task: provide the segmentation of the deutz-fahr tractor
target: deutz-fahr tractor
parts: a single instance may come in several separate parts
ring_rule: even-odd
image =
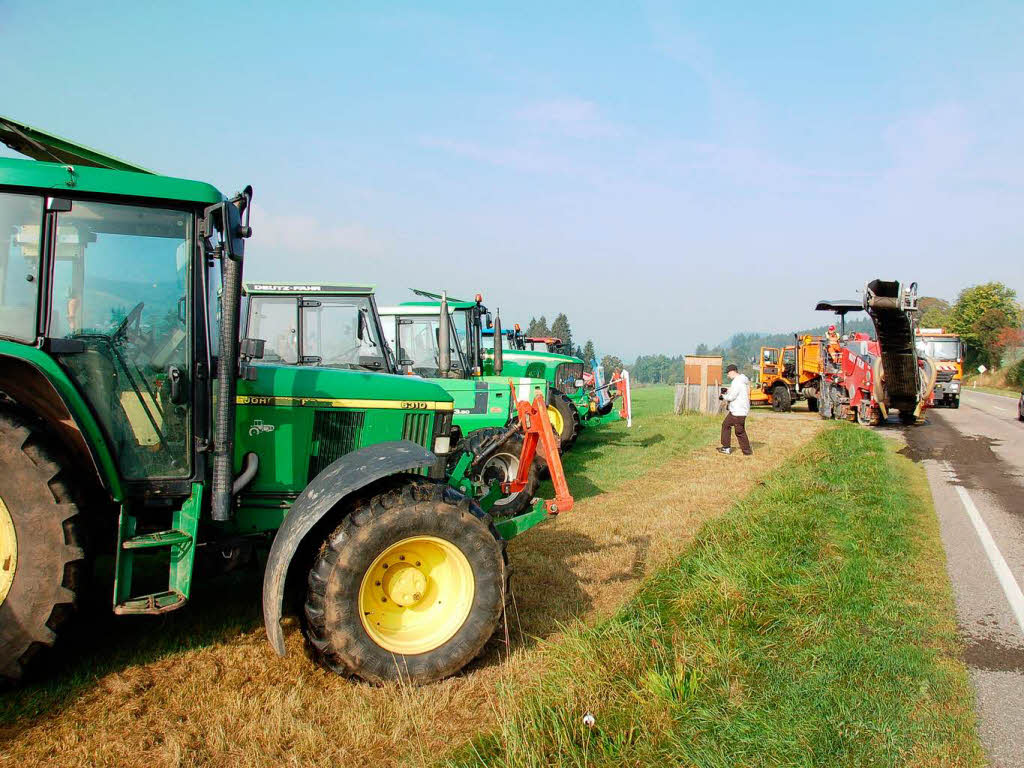
[[[6,241],[0,252],[0,678],[17,681],[70,626],[95,557],[113,553],[112,600],[114,613],[159,615],[184,607],[191,593],[197,554],[228,555],[243,546],[269,546],[263,582],[263,611],[268,641],[279,655],[287,653],[281,620],[287,583],[301,592],[302,629],[313,655],[332,670],[370,680],[434,681],[459,670],[479,653],[500,622],[508,591],[507,540],[573,503],[562,478],[557,497],[520,516],[494,520],[481,506],[444,481],[454,402],[442,388],[428,381],[345,369],[254,364],[263,344],[239,334],[239,308],[251,189],[229,200],[209,184],[162,176],[2,117],[0,141],[35,160],[0,159],[0,220]],[[529,450],[552,439],[542,403],[516,403]],[[166,581],[140,587],[136,562],[145,555],[166,563]]]
[[[420,376],[440,385],[454,400],[449,466],[453,471],[463,453],[471,452],[475,459],[464,473],[474,496],[485,497],[495,483],[509,483],[517,476],[524,440],[516,408],[517,400],[532,401],[539,395],[547,402],[547,385],[543,380],[517,379],[514,397],[507,378],[471,379],[449,318],[444,317],[449,347],[441,349],[440,315],[428,309],[399,318],[378,313],[372,286],[347,284],[301,284],[255,282],[244,285],[242,325],[246,336],[265,340],[263,362],[273,365],[305,366]],[[519,514],[529,506],[547,459],[537,453],[525,489],[500,496],[493,503],[492,514],[505,516]]]

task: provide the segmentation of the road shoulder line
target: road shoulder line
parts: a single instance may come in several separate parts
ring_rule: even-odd
[[[987,555],[1023,634],[1024,632],[1024,594],[1012,573],[979,511],[965,488],[960,485],[955,485],[955,489]],[[947,463],[947,468],[952,469]]]

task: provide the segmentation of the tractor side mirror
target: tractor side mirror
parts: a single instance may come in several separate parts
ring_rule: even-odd
[[[221,233],[225,257],[234,260],[240,260],[244,254],[244,240],[252,235],[252,231],[248,224],[252,189],[248,187],[233,201],[225,201],[205,208],[202,231],[205,236],[211,237],[216,230]]]
[[[240,343],[239,352],[240,356],[249,359],[262,359],[264,355],[265,344],[265,340],[254,338],[244,338]]]
[[[494,327],[493,320],[492,316],[490,312],[486,312],[485,315],[486,328],[490,329]]]

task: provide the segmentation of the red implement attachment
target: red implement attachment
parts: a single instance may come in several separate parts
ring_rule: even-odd
[[[556,438],[548,417],[547,408],[543,395],[538,394],[533,403],[523,400],[516,400],[516,386],[510,382],[511,395],[515,403],[524,437],[518,472],[516,479],[502,484],[502,493],[521,492],[526,485],[539,441],[555,491],[555,499],[545,501],[545,506],[550,515],[571,511],[574,505],[574,500],[569,490],[561,462]]]

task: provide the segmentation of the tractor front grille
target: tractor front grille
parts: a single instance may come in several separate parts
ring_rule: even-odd
[[[431,450],[433,441],[432,416],[428,413],[411,413],[405,415],[403,426],[403,439],[409,440]],[[414,471],[414,474],[426,476],[430,474],[430,467],[425,467]]]
[[[428,449],[431,449],[432,425],[431,423],[432,419],[431,414],[427,413],[410,413],[405,416],[402,435],[403,439],[412,441]]]
[[[576,392],[578,388],[576,381],[583,378],[583,367],[582,363],[563,363],[556,368],[555,385],[556,389],[568,395]]]
[[[319,410],[315,413],[308,473],[309,482],[335,460],[358,448],[365,415],[364,411],[331,411]]]
[[[937,373],[937,382],[948,382],[952,381],[956,372],[952,370],[939,370]]]

